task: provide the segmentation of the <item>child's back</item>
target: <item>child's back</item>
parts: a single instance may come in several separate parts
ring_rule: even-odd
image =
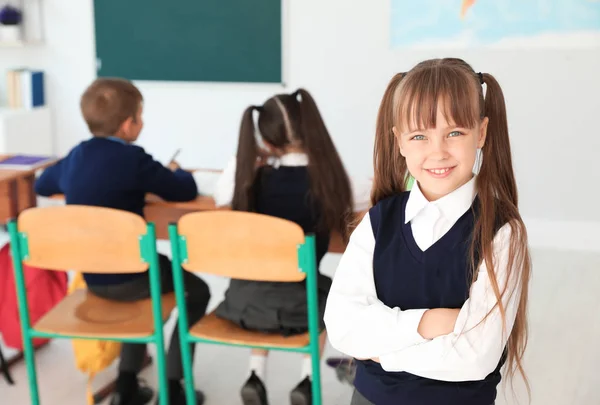
[[[55,165],[45,170],[36,183],[35,187],[37,195],[48,196],[61,193],[65,195],[67,204],[97,206],[124,210],[143,216],[146,193],[153,193],[167,200],[178,201],[193,200],[197,195],[196,183],[191,174],[180,169],[170,170],[155,160],[140,147],[130,144],[136,140],[143,126],[142,115],[142,97],[138,90],[129,82],[113,79],[99,79],[88,88],[82,97],[81,108],[93,138],[82,142],[71,150],[69,154]],[[143,272],[137,274],[84,274],[86,283],[94,285],[104,285],[120,283],[143,276]]]
[[[173,172],[157,162],[140,147],[126,143],[118,138],[102,138],[98,137],[84,141],[77,146],[59,163],[57,171],[49,170],[37,184],[37,191],[43,195],[51,194],[54,190],[47,176],[56,175],[61,192],[65,194],[67,204],[89,205],[113,208],[129,211],[142,216],[146,193],[154,193],[167,200],[180,201],[190,200],[196,197],[197,192],[195,183],[190,175],[184,171]]]

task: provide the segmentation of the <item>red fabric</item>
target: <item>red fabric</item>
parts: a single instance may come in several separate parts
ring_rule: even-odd
[[[40,318],[66,296],[68,280],[66,272],[58,272],[41,269],[24,265],[24,274],[31,325],[35,324]],[[18,304],[12,260],[9,243],[0,250],[0,332],[6,345],[19,350],[23,350],[23,345],[18,308]],[[33,342],[36,347],[46,343],[49,339],[34,339]]]

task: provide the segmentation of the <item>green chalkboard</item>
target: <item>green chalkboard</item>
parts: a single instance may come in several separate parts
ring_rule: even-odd
[[[132,80],[183,81],[282,83],[282,33],[281,0],[94,0],[94,11],[98,76],[122,77]]]

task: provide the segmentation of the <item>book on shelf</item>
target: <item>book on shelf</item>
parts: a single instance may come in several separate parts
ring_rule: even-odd
[[[23,108],[29,109],[45,105],[44,82],[44,73],[38,70],[24,69],[12,69],[7,72],[7,88],[9,107],[14,109]]]

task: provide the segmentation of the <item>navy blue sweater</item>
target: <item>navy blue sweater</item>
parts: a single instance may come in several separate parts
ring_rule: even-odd
[[[35,184],[35,190],[38,195],[47,196],[64,193],[67,204],[87,205],[113,208],[131,212],[143,216],[146,193],[153,193],[168,201],[188,201],[197,198],[197,187],[192,175],[182,170],[173,172],[156,161],[139,146],[128,144],[117,138],[100,138],[96,137],[82,142],[70,151],[68,155],[44,171]],[[113,284],[122,283],[145,274],[83,274],[87,284]]]
[[[373,263],[374,279],[378,298],[388,307],[398,307],[404,310],[426,308],[461,308],[469,296],[469,288],[471,284],[471,272],[469,262],[469,251],[474,224],[473,209],[467,211],[445,235],[424,252],[418,246],[413,236],[410,222],[406,224],[404,218],[409,191],[383,200],[374,206],[369,213],[375,240],[375,246]],[[505,358],[499,361],[498,367],[482,381],[458,382],[437,381],[402,372],[386,372],[379,364],[369,360],[358,362],[355,386],[367,399],[378,405],[493,405],[496,395],[496,387],[501,378],[500,370]],[[476,209],[478,199],[472,207]]]

